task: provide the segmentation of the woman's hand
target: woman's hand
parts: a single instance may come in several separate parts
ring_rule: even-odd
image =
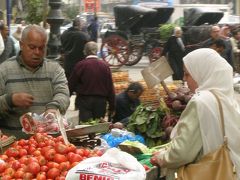
[[[151,164],[155,165],[156,166],[160,166],[160,167],[164,165],[164,160],[162,159],[163,157],[163,153],[164,155],[165,150],[160,151],[162,150],[159,151],[154,153],[150,160]]]

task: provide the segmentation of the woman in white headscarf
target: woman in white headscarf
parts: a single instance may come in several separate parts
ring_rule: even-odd
[[[194,95],[183,112],[178,123],[173,130],[171,135],[172,140],[167,150],[158,153],[151,158],[160,166],[168,169],[167,178],[173,180],[175,171],[182,166],[197,160],[207,153],[212,152],[219,148],[223,143],[218,105],[216,99],[210,91],[211,89],[220,98],[223,108],[225,131],[228,141],[228,146],[230,150],[230,156],[236,168],[238,179],[240,179],[240,108],[234,97],[233,82],[233,70],[226,60],[219,55],[216,51],[208,48],[201,48],[190,53],[183,58],[184,64],[184,79],[187,83],[191,91],[195,93]]]

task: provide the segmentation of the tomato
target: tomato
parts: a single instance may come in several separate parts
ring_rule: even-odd
[[[27,165],[23,164],[21,164],[21,168],[17,169],[19,170],[23,170],[21,171],[27,172]]]
[[[34,176],[32,173],[28,172],[26,172],[25,174],[24,172],[23,179],[26,180],[32,180]]]
[[[70,168],[70,162],[66,161],[68,162],[63,162],[59,164],[59,169],[61,172],[66,171],[68,171]]]
[[[59,164],[55,162],[51,161],[49,161],[48,163],[47,161],[47,166],[49,169],[52,168],[59,168]]]
[[[56,168],[52,168],[48,170],[50,171],[47,172],[47,178],[54,179],[60,175],[60,173],[59,169]]]
[[[46,164],[47,162],[47,161],[44,156],[41,155],[37,157],[38,162],[40,166],[42,166]]]
[[[73,156],[72,154],[72,158],[71,156],[69,160],[71,162],[69,163],[78,162],[79,162],[83,160],[82,156],[78,155],[79,154],[74,154]]]
[[[102,156],[104,153],[100,150],[96,150],[95,152],[97,156]]]
[[[150,162],[152,165],[157,165],[157,159],[155,157],[151,157]]]
[[[49,150],[53,148],[50,146],[46,146],[42,148],[41,149],[41,153],[44,157],[45,155],[45,153],[49,151]]]
[[[63,144],[64,141],[62,136],[59,136],[55,138],[55,142],[62,142]]]
[[[19,151],[15,148],[11,147],[7,149],[6,152],[5,152],[8,157],[17,157],[19,155]]]
[[[70,168],[72,168],[76,166],[76,165],[80,163],[78,162],[73,162],[70,166]]]
[[[55,179],[56,180],[65,180],[65,176],[60,176]]]
[[[41,148],[46,146],[46,143],[44,142],[39,142],[38,144],[38,148],[39,146]]]
[[[13,177],[15,173],[15,170],[12,168],[10,167],[4,170],[6,171],[3,172],[3,176],[7,176],[7,175],[11,177]]]
[[[21,157],[28,154],[27,150],[25,149],[19,149],[19,156]]]
[[[84,149],[76,149],[75,153],[80,155],[83,156],[84,156]]]
[[[57,153],[63,154],[67,154],[68,152],[68,147],[65,145],[61,143],[56,143],[55,145],[55,149]]]
[[[21,163],[17,160],[16,160],[12,163],[11,167],[15,170],[19,170],[17,169],[21,168]]]
[[[75,145],[73,144],[69,144],[67,147],[68,152],[76,152],[76,148],[77,149]]]
[[[38,142],[36,143],[44,142],[45,140],[45,136],[41,133],[36,133],[34,136],[36,141]]]
[[[1,180],[11,180],[12,178],[12,177],[8,175],[3,175],[5,176],[1,177]]]
[[[69,171],[63,171],[62,173],[61,171],[61,176],[67,177],[66,176],[68,172]]]
[[[54,157],[54,162],[61,163],[62,162],[66,162],[68,160],[67,157],[61,154],[55,154]]]
[[[68,160],[70,160],[73,156],[75,153],[71,152],[70,151],[67,155]]]
[[[42,167],[41,165],[40,171],[43,172],[47,172],[49,169],[47,165],[43,165]]]
[[[30,164],[34,162],[38,163],[38,161],[36,157],[30,156],[28,159],[28,164]]]
[[[47,160],[53,160],[54,156],[56,152],[54,149],[52,149],[48,150],[46,153],[45,151],[45,155],[44,155]]]
[[[14,178],[17,178],[22,179],[25,173],[25,172],[21,170],[17,170],[14,175]]]
[[[83,152],[85,157],[88,157],[90,154],[90,150],[88,149],[83,149],[84,151]]]
[[[54,140],[50,140],[49,138],[49,140],[45,142],[46,146],[50,146],[54,147],[55,145],[55,144]]]
[[[33,152],[33,156],[37,156],[36,157],[41,155],[41,151],[40,150],[36,150]]]
[[[145,170],[146,171],[150,170],[150,167],[144,164],[143,166]]]
[[[31,154],[35,153],[33,152],[36,151],[36,147],[34,146],[30,146],[28,150],[29,155],[30,154]]]
[[[8,158],[9,157],[5,154],[1,154],[0,157],[0,159],[6,161]]]
[[[40,165],[36,162],[32,162],[32,163],[28,165],[28,171],[33,174],[35,175],[40,172]]]
[[[0,173],[4,172],[7,167],[7,163],[3,161],[1,161],[0,164]]]
[[[28,162],[28,157],[26,156],[22,156],[19,160],[20,163],[23,164],[27,164]]]
[[[28,140],[22,139],[21,138],[18,142],[18,145],[22,146],[22,147],[28,144]]]
[[[28,143],[28,144],[32,146],[37,147],[37,143],[38,145],[37,141],[33,138],[33,136],[29,138]]]
[[[37,174],[36,179],[39,180],[46,180],[47,179],[45,173],[40,172],[40,173]]]

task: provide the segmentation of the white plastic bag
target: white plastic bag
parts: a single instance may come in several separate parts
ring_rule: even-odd
[[[138,162],[136,158],[131,155],[116,148],[112,148],[108,150],[100,157],[92,157],[84,160],[74,167],[69,171],[66,177],[66,180],[83,180],[93,179],[116,180],[145,180],[146,178],[146,173],[144,167]]]

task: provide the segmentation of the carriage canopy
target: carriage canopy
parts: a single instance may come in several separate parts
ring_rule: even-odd
[[[148,28],[154,27],[158,27],[159,25],[167,22],[172,14],[174,10],[174,8],[170,7],[164,7],[150,8],[137,5],[118,5],[114,7],[114,12],[116,25],[119,30],[128,30],[135,31],[139,30],[143,27],[150,27]]]
[[[219,11],[214,11],[206,9],[198,8],[192,8],[188,9],[185,9],[184,12],[184,25],[187,26],[199,26],[205,24],[215,24],[219,22],[222,18],[224,14],[223,12]]]

